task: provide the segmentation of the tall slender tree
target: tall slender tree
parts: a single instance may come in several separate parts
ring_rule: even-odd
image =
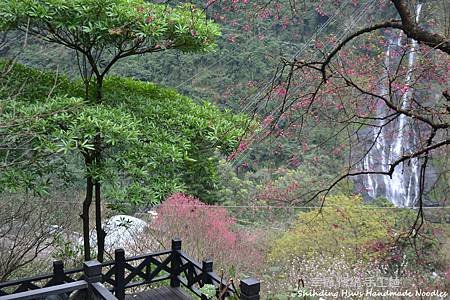
[[[48,42],[62,45],[75,51],[81,76],[83,80],[86,105],[91,106],[101,105],[103,101],[103,86],[105,77],[117,61],[127,57],[172,49],[178,49],[184,52],[197,52],[214,50],[215,40],[220,34],[219,27],[207,19],[203,11],[189,4],[174,6],[150,3],[139,0],[6,0],[0,4],[0,31],[19,30]],[[105,145],[100,129],[98,127],[92,141],[92,148],[79,148],[83,156],[86,170],[86,195],[81,216],[83,223],[85,260],[90,260],[89,227],[89,211],[94,198],[98,253],[98,260],[103,261],[105,233],[102,227],[101,214],[101,182],[92,170],[101,168],[103,163],[102,155]]]

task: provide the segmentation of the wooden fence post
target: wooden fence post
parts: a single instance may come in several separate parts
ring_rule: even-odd
[[[203,260],[202,263],[202,268],[203,280],[202,278],[203,284],[212,284],[212,280],[209,275],[208,273],[211,272],[213,272],[213,261],[209,259],[207,260]]]
[[[171,271],[171,275],[170,286],[173,287],[180,287],[180,281],[178,278],[179,272],[180,274],[181,262],[181,258],[178,252],[179,251],[181,250],[182,241],[178,238],[174,238],[173,240],[172,238],[172,244],[171,251],[172,249]]]
[[[101,263],[95,260],[89,260],[91,261],[86,261],[83,263],[83,267],[85,279],[88,283],[88,299],[96,299],[94,290],[92,284],[98,282],[100,282],[102,278],[102,272],[101,274],[102,267]]]
[[[115,252],[115,287],[114,285],[115,296],[120,300],[126,299],[125,298],[125,251],[122,249],[116,249]]]
[[[208,273],[213,271],[213,261],[209,259],[202,261],[202,283],[205,284],[213,284],[212,278],[210,277]],[[224,297],[228,296],[228,294],[226,290],[226,286],[220,282],[219,287],[216,288],[216,293],[217,299],[222,300],[226,298]],[[205,300],[209,299],[206,296],[202,295],[201,300]]]
[[[52,285],[54,285],[63,284],[65,280],[64,267],[64,263],[61,261],[54,261],[53,264],[53,276]]]
[[[259,294],[260,290],[260,282],[257,280],[253,278],[249,278],[240,281],[240,291],[241,295],[240,296],[240,300],[259,300],[260,298]]]

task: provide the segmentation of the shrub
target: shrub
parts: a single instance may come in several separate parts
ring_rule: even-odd
[[[144,238],[144,242],[150,242],[154,245],[155,240],[166,248],[170,246],[170,238],[177,237],[182,238],[184,251],[199,261],[210,257],[214,262],[216,271],[220,269],[226,270],[229,275],[234,276],[243,271],[253,273],[263,264],[263,255],[259,245],[260,239],[257,234],[250,234],[237,227],[235,221],[225,208],[206,204],[196,198],[179,193],[175,193],[157,208],[158,214]]]
[[[392,240],[391,230],[394,225],[395,221],[393,214],[387,214],[384,209],[377,209],[364,205],[361,197],[333,196],[327,199],[326,204],[321,210],[315,209],[308,212],[300,213],[292,229],[281,236],[275,243],[271,250],[270,255],[271,259],[279,259],[304,255],[311,257],[318,257],[330,255],[337,255],[343,252],[356,259],[360,257],[366,257],[378,251],[367,251],[369,248],[386,244]]]

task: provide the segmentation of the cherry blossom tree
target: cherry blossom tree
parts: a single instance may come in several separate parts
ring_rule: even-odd
[[[324,143],[334,142],[335,147],[330,154],[339,159],[345,156],[346,166],[338,171],[340,175],[325,185],[291,199],[291,203],[321,199],[322,203],[327,195],[344,181],[354,179],[358,192],[368,194],[373,198],[379,196],[380,185],[384,195],[399,206],[418,206],[418,217],[411,229],[411,234],[416,236],[424,220],[423,207],[428,184],[426,178],[438,172],[431,167],[433,158],[445,163],[450,141],[448,137],[449,121],[448,63],[450,51],[449,26],[445,21],[445,7],[441,13],[437,7],[442,3],[435,1],[423,3],[419,1],[391,0],[382,2],[375,10],[376,18],[368,18],[371,23],[347,32],[339,32],[326,38],[313,40],[313,49],[291,58],[283,58],[271,82],[257,93],[258,100],[254,106],[254,112],[262,112],[261,107],[267,108],[262,131],[245,143],[249,144],[270,136],[291,136],[298,140],[300,146],[306,144],[308,132],[304,132],[313,125],[326,124],[335,128],[324,139]],[[316,10],[321,15],[331,17],[334,1],[321,1]],[[439,178],[448,181],[448,171],[446,166],[439,165]],[[403,177],[405,173],[412,173],[407,182]],[[430,17],[430,12],[436,13],[435,19]],[[407,200],[396,200],[402,197]],[[360,183],[368,180],[373,182]]]

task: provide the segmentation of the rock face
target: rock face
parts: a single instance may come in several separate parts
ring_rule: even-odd
[[[132,216],[124,215],[117,215],[108,219],[103,225],[106,233],[105,244],[105,249],[107,252],[111,252],[118,248],[122,248],[126,249],[135,244],[140,233],[141,234],[148,225],[147,222]],[[95,230],[91,230],[90,239],[90,243],[92,247],[96,247],[97,243],[97,238]],[[83,242],[82,238],[78,241],[81,246]]]

